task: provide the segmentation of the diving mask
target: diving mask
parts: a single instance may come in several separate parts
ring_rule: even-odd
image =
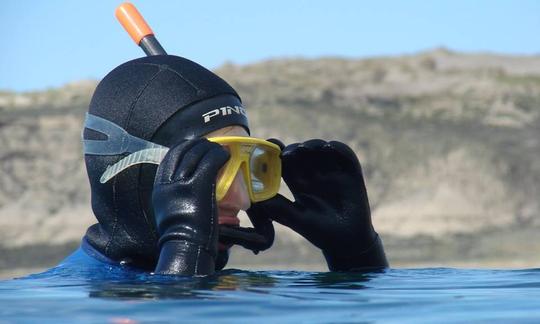
[[[261,139],[246,137],[227,136],[225,137],[212,137],[207,139],[225,147],[230,152],[230,158],[221,171],[216,186],[216,198],[219,202],[226,194],[233,182],[240,168],[243,174],[251,201],[256,202],[268,199],[276,195],[279,189],[281,176],[281,161],[279,156],[281,151],[278,145]],[[107,167],[100,179],[100,183],[105,183],[129,167],[143,163],[160,164],[169,148],[131,135],[121,127],[103,118],[87,113],[84,127],[99,132],[107,136],[106,140],[83,140],[84,154],[105,155],[114,155],[126,153],[131,153],[114,164]]]
[[[281,161],[279,156],[281,151],[278,145],[261,139],[246,137],[226,136],[228,137],[216,137],[208,138],[209,141],[220,144],[226,148],[230,154],[230,158],[223,168],[217,183],[216,195],[219,202],[222,199],[229,189],[239,169],[242,169],[242,173],[246,182],[249,195],[252,202],[262,201],[271,198],[276,195],[279,190],[281,178]]]

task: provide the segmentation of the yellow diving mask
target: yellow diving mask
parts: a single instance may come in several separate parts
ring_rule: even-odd
[[[233,182],[239,170],[241,169],[246,185],[251,202],[259,202],[271,198],[276,195],[279,190],[281,179],[281,163],[280,154],[281,150],[279,146],[273,143],[261,139],[249,137],[226,136],[224,137],[214,137],[208,138],[209,141],[217,143],[225,147],[230,152],[230,158],[221,171],[217,182],[216,195],[217,202],[223,199]]]
[[[240,168],[242,170],[249,196],[252,202],[256,202],[268,199],[276,195],[280,187],[281,171],[280,146],[261,139],[249,137],[226,136],[228,137],[212,137],[207,139],[225,147],[230,152],[230,159],[222,169],[216,187],[216,197],[218,201],[223,199],[233,182]],[[170,148],[131,135],[119,126],[105,119],[88,113],[85,120],[85,127],[106,135],[107,139],[103,140],[93,140],[83,139],[83,154],[100,155],[116,155],[130,153],[119,161],[107,167],[100,179],[100,183],[105,183],[124,170],[132,166],[143,163],[160,164]]]

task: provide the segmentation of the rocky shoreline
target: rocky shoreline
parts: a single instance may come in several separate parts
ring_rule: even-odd
[[[405,239],[388,236],[382,236],[391,268],[423,268],[444,267],[482,269],[480,268],[508,269],[540,268],[540,242],[532,240],[540,231],[540,227],[532,228],[514,228],[489,230],[480,233],[449,236],[439,239],[425,236]],[[275,245],[272,249],[257,256],[239,247],[233,249],[228,267],[247,270],[286,270],[309,271],[327,271],[326,264],[320,252],[309,244],[299,241],[291,242],[286,233],[280,238],[279,234]],[[15,248],[0,248],[0,279],[9,279],[43,271],[58,264],[61,260],[78,248],[80,240],[57,245],[27,245]]]
[[[262,138],[277,137],[288,143],[314,138],[334,139],[346,142],[356,151],[362,163],[376,227],[383,238],[392,266],[452,266],[537,267],[540,260],[540,248],[536,242],[540,222],[540,56],[518,57],[484,54],[459,54],[443,48],[415,55],[357,60],[336,58],[271,60],[244,66],[227,64],[215,71],[239,91],[247,108],[254,135]],[[97,81],[85,81],[67,85],[61,88],[27,93],[0,92],[0,277],[4,278],[52,266],[77,246],[87,227],[95,221],[90,209],[88,183],[82,160],[80,137],[82,121]],[[274,252],[251,258],[241,252],[234,254],[230,265],[237,267],[301,266],[324,270],[324,262],[318,252],[292,233],[282,229]]]

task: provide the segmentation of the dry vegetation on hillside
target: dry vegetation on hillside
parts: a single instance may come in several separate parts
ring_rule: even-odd
[[[292,59],[273,60],[245,66],[227,64],[215,71],[238,89],[248,110],[254,137],[277,137],[288,143],[312,138],[337,139],[346,142],[358,153],[364,168],[376,226],[385,240],[390,260],[398,264],[472,264],[483,261],[493,264],[517,264],[532,265],[540,263],[540,245],[532,245],[540,224],[540,57],[508,57],[492,55],[464,55],[441,49],[405,57],[353,60],[327,58],[314,60]],[[41,92],[27,93],[0,92],[0,249],[6,257],[0,261],[0,267],[11,267],[17,262],[26,267],[29,261],[21,259],[22,251],[36,251],[41,244],[65,253],[66,246],[73,247],[93,220],[89,206],[89,192],[81,155],[80,128],[95,82],[85,81]],[[315,252],[285,230],[280,230],[276,249],[257,258],[263,262],[285,263],[293,251],[308,260]],[[36,262],[42,266],[51,265],[61,255]],[[236,262],[245,254],[239,253]]]

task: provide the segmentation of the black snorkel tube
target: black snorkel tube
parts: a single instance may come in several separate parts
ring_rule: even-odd
[[[219,241],[224,244],[236,244],[252,251],[256,254],[260,251],[270,248],[274,240],[274,230],[271,219],[256,219],[249,217],[255,228],[245,228],[220,225],[220,230]],[[168,55],[157,39],[150,27],[136,8],[132,3],[126,2],[116,8],[115,15],[118,20],[134,41],[144,52],[147,56],[162,55]]]

